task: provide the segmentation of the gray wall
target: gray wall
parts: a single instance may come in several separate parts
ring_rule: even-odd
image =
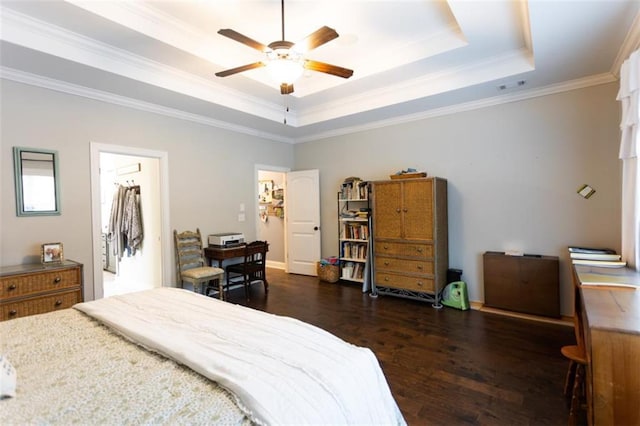
[[[482,255],[485,251],[515,249],[530,253],[559,256],[561,263],[561,311],[566,314],[572,313],[570,270],[566,252],[567,245],[605,246],[620,250],[621,184],[621,166],[617,157],[619,142],[619,107],[615,99],[618,85],[609,84],[419,121],[302,144],[295,146],[295,164],[298,169],[316,168],[320,170],[321,188],[323,256],[337,255],[337,232],[336,192],[346,176],[358,176],[366,180],[388,179],[391,173],[410,167],[448,179],[449,211],[449,251],[450,267],[463,269],[463,279],[468,283],[470,300],[483,301]],[[577,189],[586,182],[598,191],[588,201],[576,195]]]
[[[0,148],[1,204],[0,213],[0,265],[10,265],[39,260],[40,245],[45,242],[63,241],[65,257],[84,263],[85,297],[93,298],[90,160],[90,143],[114,144],[169,152],[170,228],[182,230],[199,228],[204,235],[231,230],[243,232],[250,239],[255,237],[256,221],[252,218],[238,223],[239,204],[244,203],[248,212],[257,211],[255,191],[255,164],[268,164],[281,167],[293,167],[293,150],[291,144],[274,142],[211,127],[21,84],[2,79]],[[12,155],[12,146],[22,146],[59,150],[62,215],[47,217],[16,217],[15,206]]]
[[[24,85],[2,80],[0,148],[1,152],[0,265],[9,265],[37,259],[42,242],[63,241],[66,257],[85,263],[85,288],[92,294],[92,259],[89,144],[93,142],[131,146],[168,152],[169,162],[171,228],[184,229],[199,227],[204,234],[230,230],[244,232],[248,239],[255,238],[255,220],[237,221],[239,205],[245,203],[247,211],[255,211],[255,163],[296,169],[320,169],[323,256],[337,255],[336,192],[344,177],[355,175],[367,180],[384,179],[396,171],[410,166],[449,180],[449,210],[450,266],[463,269],[472,300],[483,301],[481,254],[487,250],[521,249],[525,252],[561,256],[562,313],[571,314],[569,266],[565,250],[568,244],[620,247],[620,165],[617,158],[619,110],[615,97],[618,86],[614,83],[398,125],[293,146]],[[13,182],[12,145],[59,150],[62,188],[62,215],[58,217],[16,218]],[[578,187],[587,182],[598,192],[588,201],[575,194]]]

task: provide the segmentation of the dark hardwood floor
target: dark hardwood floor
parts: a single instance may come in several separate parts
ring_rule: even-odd
[[[271,268],[266,273],[270,284],[269,291],[265,296],[262,284],[252,285],[250,300],[246,302],[243,289],[231,290],[229,301],[272,313],[296,318],[320,327],[355,345],[369,347],[378,357],[393,394],[407,422],[411,425],[438,425],[471,424],[494,425],[562,425],[567,423],[568,407],[562,391],[568,364],[560,353],[560,346],[573,343],[573,328],[561,325],[548,324],[477,311],[461,311],[449,308],[435,309],[428,303],[387,296],[374,298],[362,293],[358,285],[320,282],[317,278],[290,274]]]

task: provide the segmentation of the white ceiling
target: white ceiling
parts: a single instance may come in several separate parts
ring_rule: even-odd
[[[216,33],[228,27],[264,44],[281,39],[281,13],[279,0],[118,1],[0,0],[0,73],[5,78],[282,141],[299,142],[369,128],[612,81],[623,59],[640,44],[640,0],[447,0],[367,1],[363,0],[285,1],[285,38],[293,43],[325,25],[335,29],[341,36],[308,53],[305,57],[355,70],[350,80],[308,70],[295,84],[295,93],[284,96],[263,67],[220,79],[213,73],[264,59],[258,51]]]

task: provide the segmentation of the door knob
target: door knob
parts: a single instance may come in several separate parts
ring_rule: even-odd
[[[313,228],[315,232],[316,231],[320,229],[318,228],[320,227],[316,226]]]

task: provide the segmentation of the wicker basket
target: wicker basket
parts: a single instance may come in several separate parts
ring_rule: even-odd
[[[334,265],[326,264],[324,265],[317,261],[316,267],[318,278],[322,281],[333,283],[337,282],[339,279],[339,265]]]

